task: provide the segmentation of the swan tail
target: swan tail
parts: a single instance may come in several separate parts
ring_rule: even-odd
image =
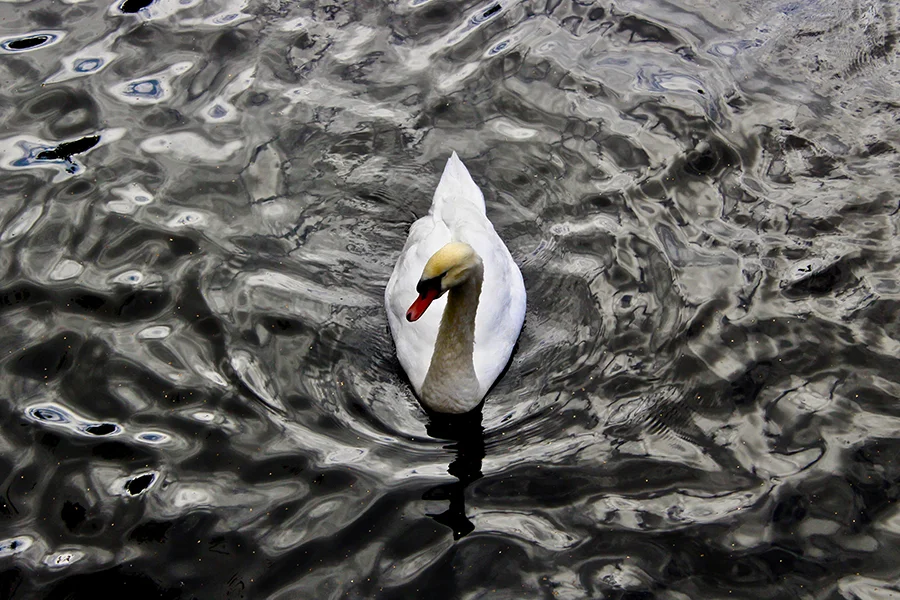
[[[435,192],[431,213],[437,217],[441,217],[442,210],[445,204],[456,205],[467,203],[478,209],[482,215],[486,212],[483,194],[454,150],[446,164],[439,184]]]

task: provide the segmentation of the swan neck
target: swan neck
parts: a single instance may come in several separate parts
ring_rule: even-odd
[[[483,282],[483,267],[480,263],[472,272],[472,276],[448,291],[448,299],[442,317],[430,366],[422,387],[423,402],[430,408],[439,412],[462,413],[471,410],[481,401],[480,386],[474,367],[474,345],[475,319]]]

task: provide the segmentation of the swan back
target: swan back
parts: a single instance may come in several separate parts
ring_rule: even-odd
[[[445,210],[453,211],[460,203],[465,203],[467,209],[477,209],[482,215],[486,214],[486,209],[483,194],[454,150],[447,162],[439,184],[435,191],[430,212],[435,218],[443,219]]]

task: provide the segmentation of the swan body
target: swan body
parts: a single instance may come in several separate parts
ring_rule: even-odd
[[[483,195],[455,151],[447,162],[428,214],[414,223],[385,290],[385,306],[398,357],[418,397],[427,408],[441,413],[464,413],[476,407],[506,366],[524,322],[526,297],[522,274],[486,215]]]

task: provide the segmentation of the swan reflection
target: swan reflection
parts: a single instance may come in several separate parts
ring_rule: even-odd
[[[474,530],[474,526],[465,513],[465,491],[468,485],[482,477],[482,462],[485,456],[484,430],[482,424],[482,411],[480,405],[477,409],[462,415],[452,415],[433,412],[429,411],[429,422],[427,426],[427,433],[434,438],[451,441],[444,447],[454,452],[455,456],[448,466],[448,471],[457,481],[436,486],[427,490],[423,496],[423,500],[449,500],[448,510],[438,514],[427,515],[452,530],[454,539],[458,540]]]

